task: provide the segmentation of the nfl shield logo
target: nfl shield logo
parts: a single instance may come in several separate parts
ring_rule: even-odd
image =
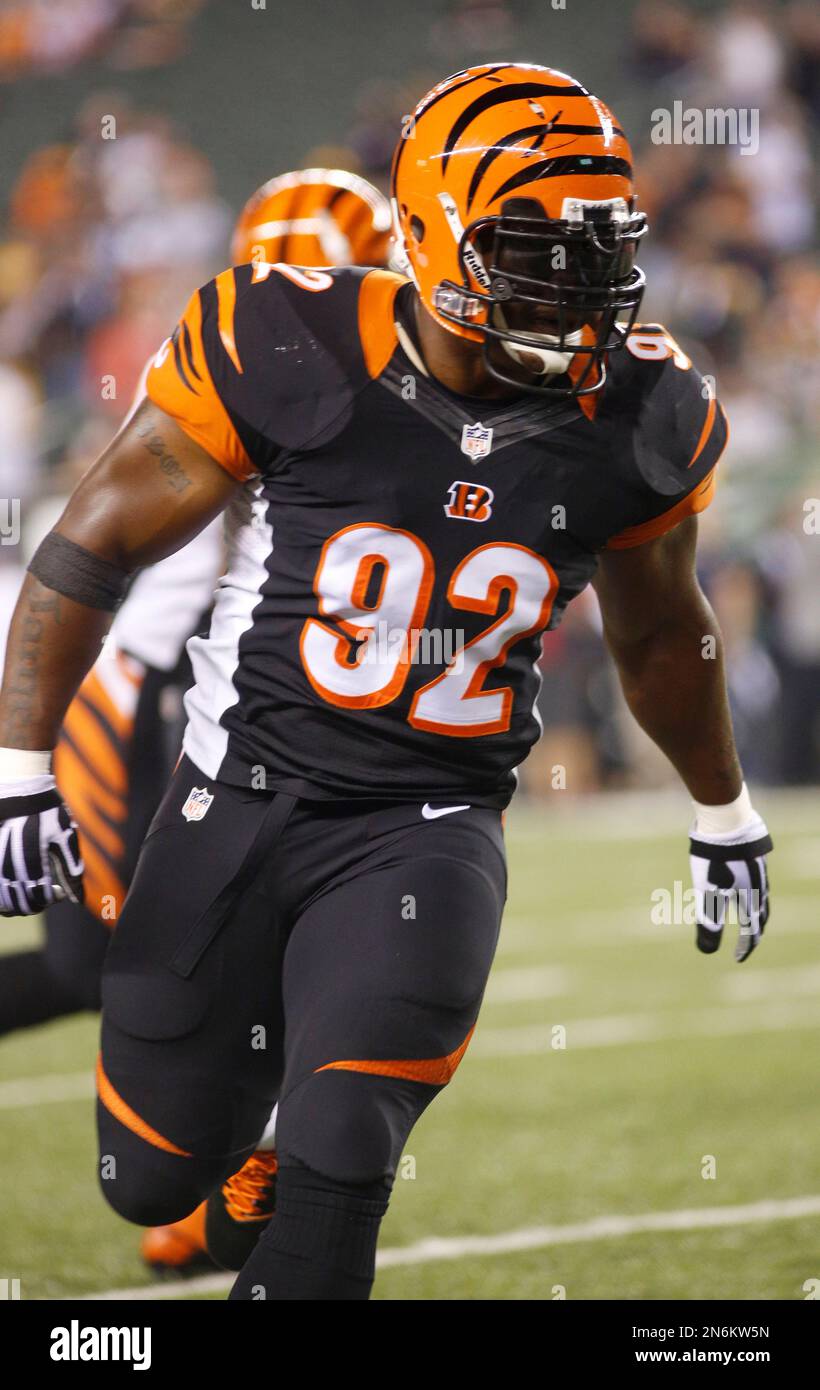
[[[214,798],[213,794],[209,794],[206,788],[201,789],[193,787],[187,799],[182,808],[182,814],[188,822],[201,820],[207,812]]]
[[[493,429],[485,427],[478,421],[475,425],[463,427],[461,441],[461,451],[474,461],[485,457],[490,453],[492,445]]]

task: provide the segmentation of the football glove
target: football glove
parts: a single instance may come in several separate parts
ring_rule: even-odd
[[[0,784],[0,915],[10,917],[40,913],[50,904],[66,898],[79,905],[85,900],[82,880],[83,866],[76,826],[56,787],[54,778],[50,776],[36,779],[43,785],[41,789],[30,791],[31,782]]]
[[[715,834],[705,834],[699,831],[697,818],[690,832],[690,862],[696,898],[696,942],[698,949],[705,953],[713,953],[719,948],[729,905],[735,902],[739,926],[739,934],[735,952],[735,961],[745,961],[760,942],[769,914],[769,883],[765,857],[774,847],[763,819],[753,811],[749,820],[741,829]]]

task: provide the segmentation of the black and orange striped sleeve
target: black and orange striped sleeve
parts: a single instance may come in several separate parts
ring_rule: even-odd
[[[247,481],[259,470],[250,457],[231,409],[215,383],[215,356],[223,354],[241,371],[234,336],[235,293],[233,271],[226,271],[208,286],[193,295],[172,335],[162,346],[150,366],[146,381],[146,394],[160,408],[175,419],[181,428],[239,481]],[[204,321],[203,307],[213,286],[215,291],[216,322]]]
[[[147,395],[239,481],[274,472],[288,451],[302,448],[342,421],[356,392],[381,370],[395,345],[390,307],[402,277],[357,268],[320,270],[264,263],[239,265],[221,273],[193,295],[175,331],[160,350],[148,373]],[[368,286],[365,312],[358,300],[363,277]]]

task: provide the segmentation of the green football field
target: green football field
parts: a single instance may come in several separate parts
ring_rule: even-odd
[[[689,925],[653,925],[652,890],[688,886],[683,798],[616,797],[537,811],[517,806],[508,818],[511,891],[499,951],[476,1036],[452,1084],[426,1113],[411,1136],[383,1231],[374,1297],[382,1299],[803,1299],[820,1291],[820,949],[820,807],[816,794],[769,793],[759,798],[777,845],[772,861],[774,911],[763,946],[745,965],[734,964],[730,938],[715,958],[697,954]],[[157,1285],[139,1261],[137,1232],[108,1211],[97,1191],[90,1072],[96,1048],[97,1019],[85,1016],[0,1040],[0,1278],[19,1279],[23,1299],[107,1294],[224,1298],[226,1276]],[[36,923],[0,924],[1,949],[18,949],[36,939]]]

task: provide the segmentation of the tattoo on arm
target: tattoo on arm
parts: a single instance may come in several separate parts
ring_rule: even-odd
[[[19,662],[12,681],[5,691],[5,717],[0,737],[5,747],[27,746],[26,740],[33,720],[39,708],[38,690],[40,679],[41,658],[48,641],[48,618],[55,627],[63,626],[63,602],[61,594],[48,590],[48,596],[43,598],[31,596],[22,623],[19,653]]]
[[[166,476],[171,487],[178,493],[183,491],[191,484],[191,480],[185,472],[178,460],[168,449],[161,435],[155,432],[153,426],[149,423],[137,431],[147,450],[157,458],[160,471]]]

